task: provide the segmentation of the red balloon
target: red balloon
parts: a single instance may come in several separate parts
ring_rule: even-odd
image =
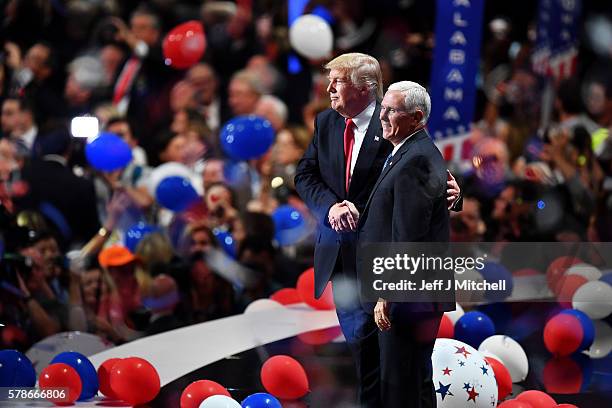
[[[8,324],[0,330],[2,343],[9,348],[22,348],[18,346],[24,345],[28,341],[27,334],[20,328],[16,326]]]
[[[485,357],[485,360],[490,364],[493,369],[494,375],[497,383],[498,389],[498,400],[504,400],[512,391],[512,381],[511,376],[508,370],[503,363],[496,359],[492,357]]]
[[[513,272],[512,275],[516,277],[531,276],[536,276],[541,274],[541,272],[536,269],[530,268],[523,268]]]
[[[551,262],[547,269],[546,276],[549,288],[554,292],[555,286],[559,280],[571,266],[583,262],[578,258],[570,256],[562,256],[557,258]]]
[[[141,358],[133,357],[129,357],[116,362],[112,368],[110,376],[110,382],[113,392],[122,400],[135,405],[143,404],[152,400],[156,397],[160,389],[160,379],[156,369],[147,361]]]
[[[553,358],[547,362],[543,370],[543,380],[546,391],[550,393],[559,394],[575,394],[579,393],[583,382],[583,376],[581,368],[577,362],[567,357],[561,358]]]
[[[184,390],[181,396],[180,403],[180,408],[199,408],[200,404],[207,398],[214,395],[223,395],[231,398],[231,396],[227,389],[218,383],[210,380],[200,380],[190,383]]]
[[[264,363],[261,369],[261,380],[263,385],[267,392],[281,399],[287,399],[291,400],[303,397],[309,390],[309,383],[308,378],[304,369],[300,363],[291,357],[284,355],[278,355],[270,358]]]
[[[294,288],[284,288],[277,291],[269,297],[270,299],[278,302],[281,304],[286,305],[294,304],[302,302],[299,292]]]
[[[450,338],[450,339],[454,338],[454,325],[452,321],[447,315],[443,314],[441,319],[440,324],[437,335],[437,338]]]
[[[505,401],[496,406],[498,407],[496,408],[533,408],[533,406],[527,402],[519,401],[515,399],[511,400]]]
[[[333,300],[333,293],[331,283],[328,283],[321,297],[317,300],[314,296],[314,268],[309,268],[300,275],[297,284],[297,290],[303,302],[316,309],[323,310],[332,310],[336,308]]]
[[[552,318],[546,323],[543,334],[544,342],[547,349],[555,356],[567,356],[578,350],[583,338],[583,329],[578,319],[572,315],[564,314],[558,314]]]
[[[336,326],[334,327],[311,331],[298,334],[296,337],[304,343],[310,345],[321,345],[326,344],[332,341],[341,335],[342,333],[340,326]]]
[[[113,391],[110,384],[110,377],[111,371],[115,363],[121,360],[120,358],[112,358],[103,362],[99,367],[97,371],[99,383],[99,389],[102,394],[111,399],[117,400],[119,398]]]
[[[80,377],[76,370],[67,364],[61,363],[54,363],[43,369],[39,377],[39,386],[41,389],[50,388],[67,388],[68,392],[66,398],[58,399],[48,399],[56,405],[72,405],[79,397],[82,390],[82,382]]]
[[[579,287],[588,282],[588,280],[584,276],[578,275],[564,275],[558,282],[555,287],[555,294],[557,295],[557,299],[561,305],[567,308],[572,308],[572,299],[574,294],[578,289]]]
[[[555,400],[547,394],[543,392],[535,390],[528,390],[530,391],[525,391],[518,395],[516,399],[520,401],[525,402],[529,404],[534,408],[556,408],[557,404]]]
[[[179,69],[183,69],[188,68],[200,61],[206,47],[206,41],[203,27],[200,22],[193,20],[179,25],[173,28],[165,37],[162,44],[163,52],[167,64]]]

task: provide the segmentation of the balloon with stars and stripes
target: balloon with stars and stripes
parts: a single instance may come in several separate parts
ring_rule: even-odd
[[[432,356],[433,378],[438,408],[461,408],[472,407],[477,408],[496,407],[498,399],[498,389],[492,368],[481,353],[469,345],[453,339],[441,338],[436,340]]]

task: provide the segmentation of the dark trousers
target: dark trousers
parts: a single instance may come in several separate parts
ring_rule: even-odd
[[[378,329],[374,322],[372,315],[366,313],[359,302],[351,307],[336,307],[337,316],[348,346],[352,355],[356,370],[358,386],[358,400],[361,408],[378,408],[382,407],[380,398],[381,394],[380,385],[380,361]],[[336,291],[333,296],[336,297]],[[337,305],[341,302],[336,302]]]
[[[348,346],[352,355],[356,370],[358,386],[358,400],[360,408],[381,408],[380,373],[380,357],[378,345],[378,329],[371,314],[366,313],[359,300],[359,288],[355,265],[355,247],[352,242],[343,242],[339,256],[332,277],[337,316]]]
[[[396,311],[391,313],[391,328],[387,331],[379,332],[378,337],[380,353],[380,369],[381,407],[388,408],[436,408],[436,399],[432,375],[431,355],[442,314],[441,312],[426,312],[416,313],[404,312],[400,313]]]
[[[410,304],[395,304],[390,306],[391,329],[382,333],[376,325],[371,310],[366,311],[359,299],[359,288],[352,249],[349,245],[343,248],[332,277],[337,316],[355,365],[358,384],[358,400],[360,408],[435,408],[436,400],[432,377],[431,356],[441,318],[443,312],[410,312]],[[347,281],[353,282],[352,286],[356,292],[350,302],[346,302],[346,294],[336,290],[339,281],[344,288]]]

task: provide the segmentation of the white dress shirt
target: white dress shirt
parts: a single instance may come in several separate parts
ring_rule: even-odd
[[[360,149],[362,145],[372,117],[376,106],[376,101],[373,101],[359,114],[352,118],[352,120],[355,125],[354,134],[354,143],[351,160],[350,176],[352,176],[356,162],[358,158]]]
[[[38,128],[36,126],[32,126],[25,132],[20,136],[21,139],[27,147],[29,151],[32,151],[35,140],[38,132]]]
[[[396,153],[407,140],[423,128],[419,128],[404,139],[397,145],[395,146],[394,147],[391,154],[393,156],[395,156]]]

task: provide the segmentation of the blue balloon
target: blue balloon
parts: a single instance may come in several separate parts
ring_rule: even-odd
[[[30,360],[22,353],[16,350],[5,349],[0,351],[0,387],[33,387],[36,383],[36,373]]]
[[[87,357],[80,353],[76,352],[62,352],[54,357],[50,364],[61,363],[67,364],[76,370],[82,382],[82,390],[78,400],[81,401],[92,398],[97,394],[99,387],[97,372],[93,365]]]
[[[478,271],[486,281],[494,283],[493,282],[505,281],[505,290],[487,290],[484,295],[486,299],[493,301],[502,301],[511,295],[513,290],[513,277],[510,271],[500,264],[495,262],[485,262],[483,268]]]
[[[566,309],[560,313],[565,314],[571,315],[577,318],[581,325],[583,330],[583,336],[582,341],[578,349],[579,351],[588,349],[592,344],[594,340],[595,332],[594,324],[587,314],[579,310],[571,309]]]
[[[159,204],[166,208],[176,212],[180,212],[185,210],[196,201],[200,198],[188,179],[178,176],[171,176],[162,180],[156,188],[156,197]]]
[[[239,116],[232,119],[225,124],[220,133],[220,142],[225,152],[232,158],[236,160],[248,160],[257,158],[263,155],[271,146],[274,140],[274,130],[270,122],[263,118],[253,115],[247,116]]]
[[[610,285],[612,285],[612,271],[608,270],[607,271],[603,271],[602,270],[603,274],[599,280],[607,283]]]
[[[158,231],[157,227],[147,224],[143,222],[139,222],[128,229],[125,234],[124,241],[126,247],[133,253],[135,253],[137,245],[141,241],[143,237],[150,233]]]
[[[227,255],[235,259],[236,257],[236,252],[235,241],[230,233],[226,230],[218,228],[213,228],[213,234],[221,247]]]
[[[278,399],[270,394],[266,393],[256,393],[249,396],[243,400],[241,404],[242,408],[282,408],[282,406]]]
[[[493,322],[486,314],[476,311],[471,311],[464,314],[455,324],[455,339],[468,344],[477,349],[483,340],[495,334],[495,327]]]
[[[273,212],[272,216],[275,226],[275,240],[282,246],[292,245],[303,239],[308,232],[307,224],[301,213],[293,207],[288,205],[282,205]]]
[[[112,133],[104,132],[87,144],[85,148],[86,158],[93,168],[102,171],[114,171],[126,167],[132,159],[132,154],[130,146],[122,139],[118,136]]]

